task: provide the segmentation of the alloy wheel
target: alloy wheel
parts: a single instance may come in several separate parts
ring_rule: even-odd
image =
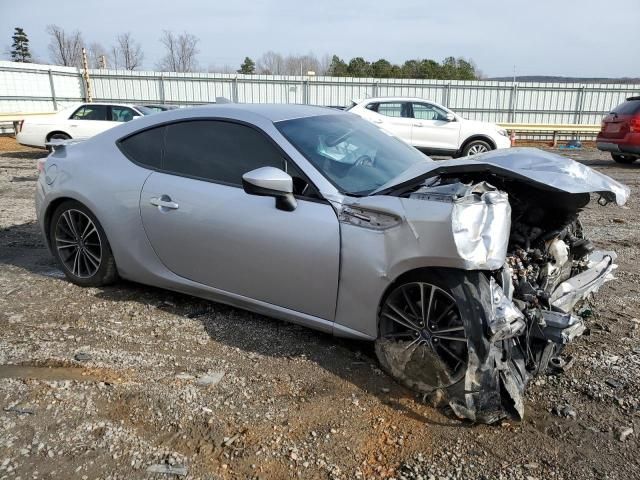
[[[474,144],[469,148],[467,156],[468,155],[469,156],[487,152],[489,150],[485,145],[481,144]]]
[[[74,209],[67,209],[59,216],[55,230],[55,246],[61,261],[68,270],[73,275],[79,278],[89,278],[94,276],[99,270],[102,260],[102,244],[98,230],[92,220],[82,211]]]
[[[380,312],[380,333],[382,338],[402,343],[406,351],[411,348],[428,350],[436,354],[446,368],[451,379],[459,379],[466,369],[467,359],[467,342],[465,329],[454,298],[447,292],[438,286],[424,282],[411,282],[399,286],[387,298]]]

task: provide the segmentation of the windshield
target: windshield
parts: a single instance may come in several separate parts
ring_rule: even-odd
[[[141,113],[144,115],[149,115],[155,113],[155,111],[147,107],[139,105],[136,105],[136,109]]]
[[[366,195],[417,163],[432,161],[417,150],[366,121],[354,115],[322,115],[278,122],[275,124],[279,131],[330,181],[343,193],[354,195]]]

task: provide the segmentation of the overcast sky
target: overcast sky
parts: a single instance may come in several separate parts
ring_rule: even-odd
[[[480,1],[466,0],[191,0],[166,1],[158,0],[0,0],[0,52],[7,50],[14,27],[23,27],[29,36],[32,49],[38,58],[48,60],[46,25],[53,23],[70,30],[80,29],[87,43],[98,42],[109,48],[119,33],[130,31],[143,47],[145,69],[153,69],[163,53],[159,38],[163,29],[189,32],[200,38],[198,61],[203,67],[226,64],[237,68],[245,56],[256,58],[269,49],[285,54],[294,53],[336,54],[347,60],[355,56],[362,56],[369,60],[383,58],[399,63],[412,58],[431,58],[439,61],[448,56],[472,58],[486,76],[512,75],[514,66],[518,75],[599,76],[603,77],[640,76],[640,0],[484,0]]]

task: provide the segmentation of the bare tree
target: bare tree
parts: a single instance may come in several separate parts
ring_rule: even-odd
[[[105,57],[106,60],[109,56],[108,51],[101,44],[97,42],[92,42],[87,49],[87,53],[89,66],[91,68],[97,69],[102,67],[101,57]]]
[[[332,57],[330,54],[326,54],[322,56],[322,57],[319,61],[319,68],[317,72],[318,75],[327,75],[330,65],[331,65]]]
[[[160,40],[166,49],[166,53],[157,66],[163,71],[182,72],[194,72],[198,67],[196,56],[199,52],[197,46],[199,39],[195,36],[185,32],[179,35],[177,35],[170,31],[164,30]]]
[[[130,32],[127,32],[117,36],[117,43],[112,48],[112,57],[115,68],[123,68],[127,70],[134,70],[141,66],[144,56],[140,44],[134,40]]]
[[[313,53],[311,53],[304,55],[290,55],[284,58],[284,74],[291,75],[306,75],[308,71],[312,71],[317,72],[320,67],[320,63]]]
[[[284,59],[282,55],[273,51],[268,51],[261,56],[257,61],[257,72],[261,74],[265,74],[280,75],[284,74],[284,70],[285,64]]]
[[[81,33],[77,31],[69,33],[64,30],[60,27],[56,25],[48,25],[47,32],[51,38],[49,45],[49,50],[51,57],[53,63],[58,65],[82,67],[82,49],[84,44]]]

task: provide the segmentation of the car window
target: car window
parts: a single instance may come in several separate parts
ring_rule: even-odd
[[[207,120],[181,122],[169,125],[165,136],[165,151],[162,169],[177,174],[241,186],[243,174],[260,167],[269,166],[286,169],[285,159],[280,151],[260,132],[248,126],[228,122]]]
[[[424,120],[446,120],[446,112],[442,109],[430,104],[420,103],[413,103],[413,117],[417,119]]]
[[[71,119],[76,120],[94,120],[103,121],[107,120],[107,105],[84,105],[74,112]]]
[[[370,103],[365,106],[366,109],[376,112],[378,112],[378,109],[379,103]]]
[[[120,122],[127,122],[133,119],[138,114],[128,107],[118,106],[111,106],[111,115],[110,120]]]
[[[401,102],[392,102],[386,103],[379,103],[376,111],[380,114],[390,117],[407,117],[409,116],[407,111],[406,104]]]
[[[612,112],[618,115],[634,115],[640,112],[640,100],[631,100],[623,103],[617,106]]]
[[[131,160],[139,164],[155,169],[161,168],[163,142],[163,138],[165,127],[163,126],[140,132],[128,137],[118,143],[120,150]]]

